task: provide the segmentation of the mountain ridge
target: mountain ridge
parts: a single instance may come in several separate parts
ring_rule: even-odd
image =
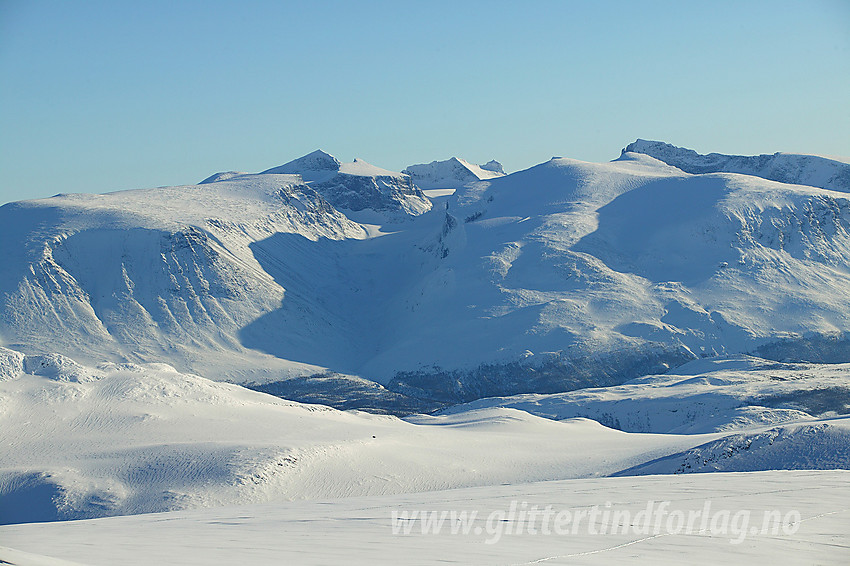
[[[806,185],[844,192],[850,192],[850,163],[831,158],[813,155],[786,153],[763,154],[756,156],[743,156],[714,153],[702,155],[692,150],[676,146],[663,142],[639,139],[622,149],[622,155],[630,152],[645,154],[692,174],[720,173],[724,172],[752,175],[779,182]]]
[[[469,400],[481,396],[563,390],[618,382],[673,367],[696,357],[761,351],[780,358],[796,351],[811,357],[819,348],[794,348],[804,339],[813,344],[850,332],[850,308],[835,291],[850,288],[850,201],[845,193],[725,173],[690,174],[643,153],[627,152],[614,162],[598,164],[558,158],[516,173],[457,185],[452,196],[426,197],[407,174],[389,175],[359,160],[345,165],[322,151],[286,163],[291,173],[235,174],[197,185],[95,195],[66,195],[0,207],[4,268],[0,282],[2,342],[29,354],[44,354],[46,339],[61,353],[86,360],[170,363],[181,370],[350,407],[358,395],[374,409],[382,399],[411,408]],[[324,180],[305,181],[301,173],[309,167],[338,169]],[[830,347],[830,359],[847,361],[843,338]],[[395,390],[390,393],[368,386],[370,380]]]

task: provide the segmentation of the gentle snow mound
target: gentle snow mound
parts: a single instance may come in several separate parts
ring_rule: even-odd
[[[46,355],[26,356],[23,365],[24,370],[27,374],[42,376],[56,381],[77,382],[93,381],[103,376],[101,371],[89,368],[85,368],[70,358],[56,353],[51,353]]]
[[[333,156],[321,150],[316,150],[304,156],[288,162],[282,165],[265,170],[260,174],[299,174],[307,182],[315,180],[318,178],[325,178],[331,174],[340,171],[341,162]]]
[[[18,378],[24,371],[23,366],[25,356],[19,352],[0,347],[0,382]]]

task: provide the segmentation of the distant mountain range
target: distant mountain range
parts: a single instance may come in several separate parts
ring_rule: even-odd
[[[183,371],[242,384],[289,398],[403,413],[496,395],[561,392],[588,386],[613,385],[644,374],[662,372],[697,358],[749,352],[780,360],[849,361],[850,311],[850,164],[816,156],[781,154],[746,157],[697,153],[659,142],[637,141],[627,146],[618,160],[601,164],[558,158],[507,176],[498,161],[476,166],[457,157],[391,172],[358,160],[347,164],[320,150],[257,174],[220,172],[195,185],[103,194],[61,194],[51,198],[7,204],[0,209],[0,344],[32,356],[58,352],[85,362],[165,362]]]

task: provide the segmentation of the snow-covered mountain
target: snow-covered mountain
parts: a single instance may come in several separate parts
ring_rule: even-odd
[[[847,331],[850,312],[843,297],[850,283],[850,202],[844,193],[767,181],[757,177],[726,174],[689,175],[642,154],[628,153],[611,164],[589,164],[561,158],[460,191],[448,212],[458,220],[443,241],[443,261],[426,281],[412,308],[416,315],[400,334],[411,338],[392,353],[395,359],[419,360],[420,368],[397,373],[392,386],[399,391],[453,400],[527,391],[549,392],[593,384],[606,385],[645,373],[654,373],[696,357],[752,351],[781,340],[806,336],[841,336]],[[451,346],[425,360],[421,345],[442,339]],[[381,356],[368,367],[379,375]],[[454,326],[464,330],[445,340]],[[847,360],[846,341],[839,340]]]
[[[692,150],[671,145],[663,142],[638,139],[623,149],[623,154],[630,152],[646,154],[691,174],[717,173],[722,172],[750,175],[784,183],[814,186],[842,192],[850,192],[850,161],[819,156],[787,153],[766,154],[755,156],[742,156],[713,153],[702,155]]]
[[[3,267],[0,278],[3,306],[0,333],[6,343],[20,344],[29,354],[59,351],[83,360],[170,361],[186,369],[196,359],[201,367],[257,368],[252,373],[273,367],[275,377],[297,362],[284,364],[241,345],[238,335],[247,325],[280,306],[285,292],[260,264],[250,247],[279,233],[293,233],[305,241],[367,238],[364,227],[348,219],[296,176],[271,174],[233,178],[210,184],[113,193],[104,195],[58,195],[50,199],[9,204],[0,208]],[[211,372],[220,378],[238,378],[225,372]]]
[[[431,204],[419,188],[414,185],[409,175],[394,172],[379,168],[357,158],[351,163],[342,163],[332,156],[320,150],[316,151],[280,166],[263,171],[260,175],[275,174],[297,174],[333,206],[338,209],[343,209],[355,212],[367,209],[378,212],[400,213],[404,215],[419,215],[430,209]]]
[[[455,195],[427,198],[407,175],[382,170],[360,161],[346,164],[321,151],[258,174],[220,173],[198,185],[96,195],[64,195],[0,207],[2,343],[29,356],[58,352],[86,363],[167,363],[182,371],[250,385],[287,398],[404,413],[487,396],[561,392],[589,386],[610,386],[707,356],[750,352],[775,359],[850,361],[846,336],[850,325],[850,199],[844,192],[731,173],[691,174],[642,153],[627,152],[614,162],[597,164],[559,158],[510,175],[462,167],[478,180],[455,175]],[[454,161],[421,166],[451,181]]]
[[[428,164],[420,164],[408,166],[403,172],[409,175],[419,187],[430,190],[437,189],[456,189],[473,182],[495,178],[505,175],[502,165],[494,160],[482,165],[473,164],[459,158],[453,157],[444,161],[434,161]]]

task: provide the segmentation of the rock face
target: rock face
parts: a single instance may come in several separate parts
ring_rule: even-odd
[[[431,204],[419,188],[414,185],[410,177],[405,175],[370,175],[352,174],[340,172],[326,181],[312,185],[314,189],[336,208],[357,211],[368,209],[380,212],[399,212],[413,217],[430,210]]]
[[[297,174],[326,200],[336,208],[358,212],[366,209],[393,214],[416,216],[428,211],[431,207],[431,203],[414,183],[409,175],[393,172],[376,167],[358,159],[351,163],[342,163],[334,157],[320,150],[316,151],[280,166],[265,171],[260,175],[271,174]]]
[[[757,176],[767,179],[784,183],[806,185],[844,192],[850,192],[850,163],[818,156],[783,153],[767,154],[755,156],[741,156],[712,153],[703,155],[689,149],[674,146],[663,142],[638,139],[623,149],[623,153],[632,152],[648,155],[691,174],[700,174],[726,172]]]

